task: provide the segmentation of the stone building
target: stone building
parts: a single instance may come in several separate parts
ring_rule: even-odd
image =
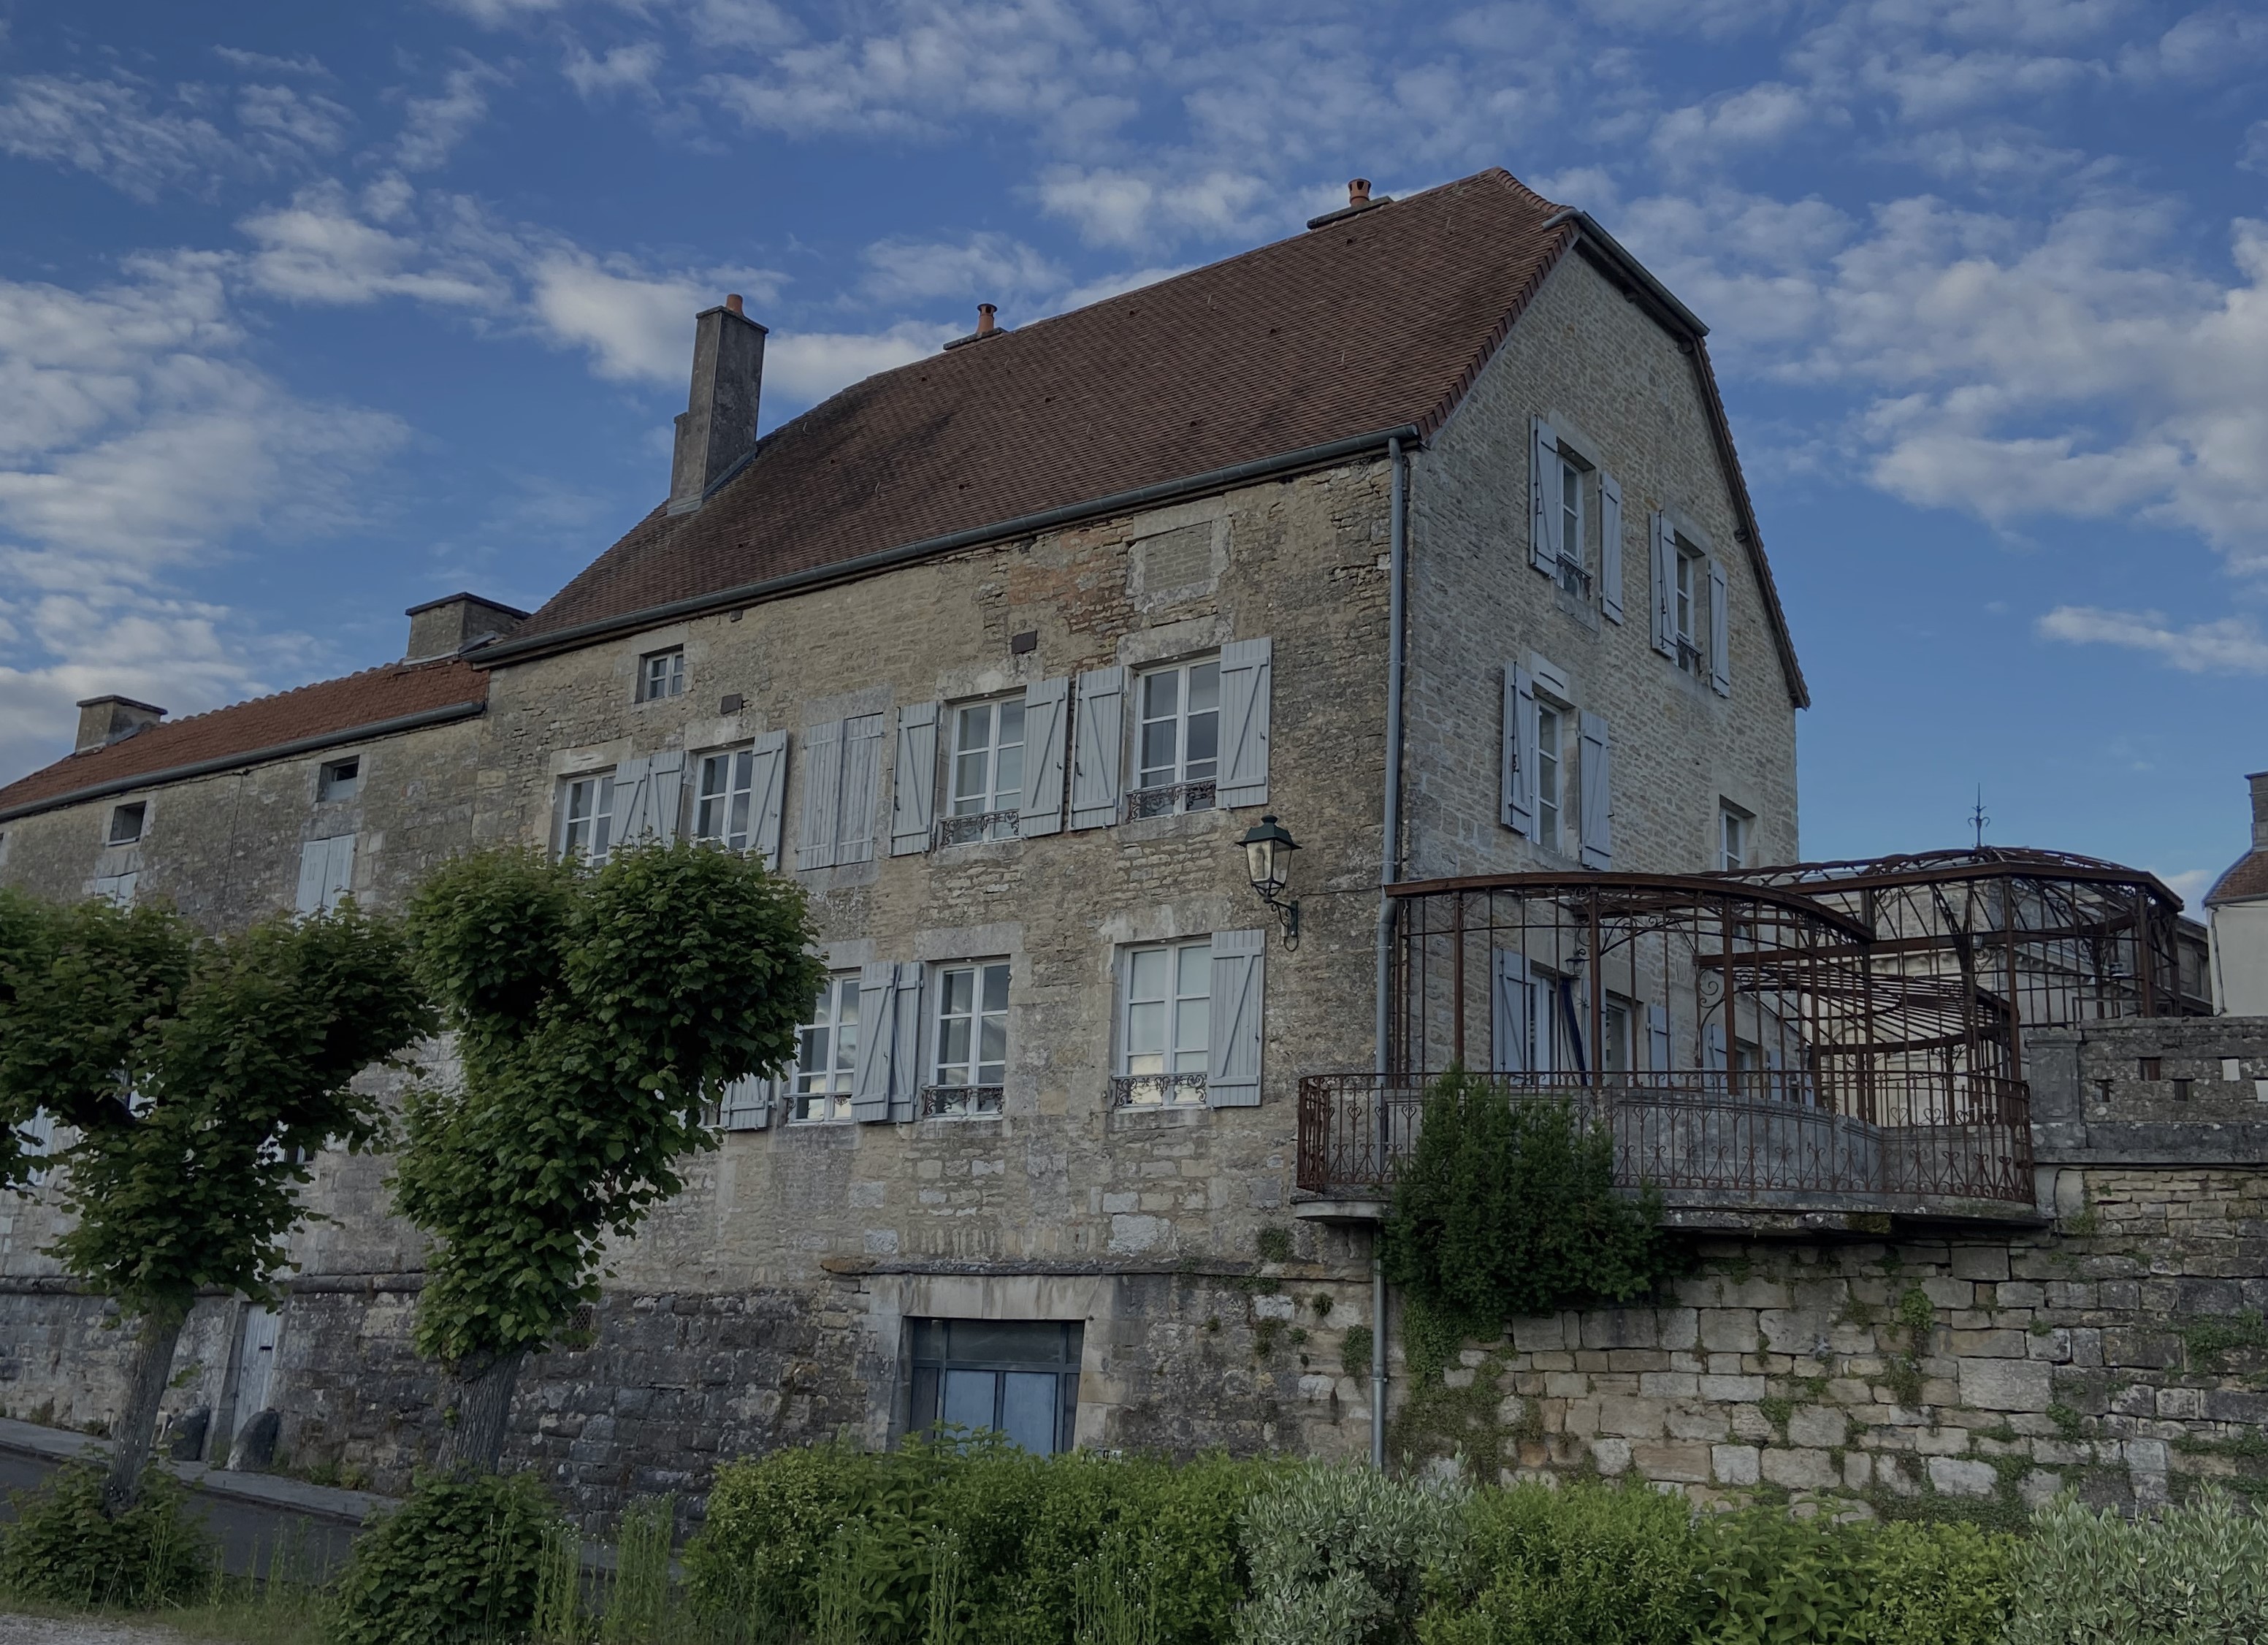
[[[1299,236],[1049,321],[976,332],[755,438],[765,334],[733,300],[703,314],[666,501],[533,615],[460,596],[416,611],[405,663],[176,723],[117,698],[89,704],[77,753],[0,792],[0,882],[58,895],[166,896],[214,926],[352,892],[383,907],[453,850],[517,842],[599,859],[625,840],[684,834],[760,854],[810,891],[830,973],[791,1071],[724,1095],[719,1147],[614,1264],[604,1302],[523,1376],[512,1443],[597,1514],[638,1490],[698,1489],[718,1457],[844,1431],[877,1444],[937,1420],[999,1427],[1024,1443],[1366,1454],[1403,1362],[1373,1258],[1380,1191],[1426,1076],[1450,1060],[1602,1106],[1638,1177],[1683,1170],[1674,1214],[1725,1245],[1674,1305],[1540,1321],[1396,1394],[1411,1445],[1447,1383],[1482,1388],[1503,1466],[1625,1468],[1712,1490],[1779,1479],[1808,1488],[1938,1488],[1929,1474],[1853,1474],[1823,1415],[1774,1426],[1826,1273],[1847,1302],[1913,1272],[1945,1332],[2103,1330],[2038,1310],[2010,1327],[1977,1298],[1977,1272],[2066,1260],[2032,1156],[2021,1027],[2190,1011],[2177,903],[2146,877],[2095,865],[2139,913],[2103,916],[2088,958],[2030,948],[2004,995],[1977,980],[1977,925],[1935,929],[1936,891],[1840,905],[1847,874],[1760,867],[1798,860],[1793,713],[1807,698],[1697,320],[1591,220],[1492,171],[1398,202],[1354,197]],[[433,1374],[406,1346],[422,1258],[415,1232],[387,1216],[377,1162],[326,1158],[281,1319],[214,1298],[187,1334],[179,1406],[280,1412],[285,1452],[399,1481],[435,1432]],[[39,1253],[52,1207],[34,1195],[0,1244],[0,1399],[12,1413],[99,1422],[115,1405],[114,1348]],[[1844,1322],[1847,1403],[1950,1440],[1946,1406],[1999,1411],[2029,1445],[2046,1408],[1992,1404],[1962,1341],[1883,1382]],[[1298,841],[1289,886],[1259,899],[1241,844],[1268,818]],[[1894,1047],[1836,1002],[1862,996],[1916,1031]],[[2004,911],[2063,894],[1999,874]]]
[[[2268,771],[2248,776],[2251,811],[2251,849],[2220,875],[2204,899],[2211,916],[2213,991],[2218,1010],[2239,1015],[2268,1015]]]

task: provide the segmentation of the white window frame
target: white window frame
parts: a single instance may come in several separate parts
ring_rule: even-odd
[[[1719,808],[1718,867],[1723,871],[1734,871],[1754,867],[1754,816],[1727,800],[1720,800]]]
[[[1129,1107],[1204,1106],[1206,1100],[1210,1043],[1213,941],[1208,934],[1162,942],[1130,945],[1122,949],[1118,969],[1117,1082],[1114,1094],[1116,1105]],[[1161,1008],[1164,1044],[1157,1051],[1136,1051],[1135,1012],[1145,1005]],[[1141,956],[1153,955],[1165,956],[1165,992],[1157,999],[1136,996],[1135,973]],[[1185,1013],[1194,1007],[1196,1044],[1187,1043]],[[1200,992],[1187,992],[1188,969],[1193,963]],[[1135,1066],[1153,1059],[1160,1065],[1154,1067]]]
[[[1603,992],[1599,1030],[1602,1042],[1594,1054],[1601,1072],[1624,1074],[1637,1071],[1638,1025],[1644,1010],[1638,1002],[1614,991]]]
[[[810,1019],[798,1028],[796,1063],[787,1080],[788,1124],[828,1124],[850,1122],[858,1046],[857,1034],[868,1026],[860,995],[860,971],[854,970],[830,973],[815,999]],[[849,1044],[844,1044],[843,1014],[846,991],[857,1014]],[[823,1049],[814,1051],[823,1035]]]
[[[1702,635],[1706,632],[1708,587],[1706,555],[1681,535],[1671,536],[1671,592],[1672,641],[1676,649],[1678,666],[1687,673],[1703,673],[1706,660]]]
[[[108,847],[137,845],[145,837],[148,830],[149,809],[147,801],[129,801],[114,806],[109,813],[105,833],[105,843]],[[130,815],[133,820],[133,833],[122,837],[119,831],[121,819]]]
[[[362,778],[362,756],[357,755],[325,762],[319,769],[317,798],[320,801],[333,802],[350,800],[357,797]]]
[[[939,825],[945,844],[1017,837],[1025,786],[1025,694],[1017,694],[950,704],[946,710],[951,723],[944,781],[945,792]],[[981,747],[964,748],[963,732],[971,717],[982,715],[984,740]],[[976,761],[981,779],[973,792],[963,792],[963,763],[970,758]],[[1016,741],[1012,744],[1003,739],[1004,722],[1010,709],[1014,711]],[[1003,772],[1003,756],[1012,748],[1016,755],[1012,777]]]
[[[561,778],[557,800],[557,854],[562,859],[578,855],[593,867],[604,865],[611,848],[614,818],[615,771],[612,767]],[[580,823],[595,837],[595,850],[587,837],[578,852],[576,830]],[[578,816],[576,808],[578,795],[586,792],[593,797],[590,808]]]
[[[1562,438],[1554,454],[1559,472],[1557,496],[1550,500],[1559,515],[1557,581],[1570,595],[1587,599],[1592,592],[1593,579],[1587,552],[1592,511],[1588,500],[1592,465]]]
[[[1539,690],[1535,696],[1535,727],[1536,778],[1535,797],[1535,843],[1543,849],[1565,852],[1567,832],[1565,815],[1567,749],[1566,731],[1574,711]]]
[[[674,698],[684,695],[686,684],[686,663],[684,649],[681,644],[643,654],[639,657],[637,700],[641,703]]]
[[[943,962],[932,967],[929,981],[922,1110],[925,1116],[961,1116],[998,1113],[1004,1094],[1009,1051],[1008,1029],[1013,985],[1012,963],[1005,957],[992,956]],[[967,1025],[966,1059],[946,1061],[946,1036],[955,1024]],[[989,1021],[998,1022],[1000,1055],[996,1063],[983,1059],[984,1028]],[[964,1012],[949,1008],[948,998],[955,977],[969,978],[969,1008]],[[989,983],[996,972],[1001,979],[998,1007],[987,1004]],[[998,1069],[998,1079],[982,1077],[988,1069]]]
[[[742,852],[748,850],[754,830],[754,745],[750,743],[696,755],[690,837]],[[721,776],[722,786],[711,788],[711,776]]]
[[[1131,779],[1128,786],[1126,810],[1130,819],[1215,809],[1222,754],[1223,711],[1220,657],[1213,654],[1138,670],[1133,678]],[[1146,730],[1152,725],[1172,725],[1174,745],[1170,764],[1145,765]],[[1195,761],[1190,756],[1192,719],[1209,715],[1212,722],[1212,755]],[[1175,680],[1175,706],[1168,712],[1153,716],[1148,712],[1152,682],[1171,677]],[[1192,684],[1209,669],[1213,703],[1209,709],[1192,712],[1189,705]]]

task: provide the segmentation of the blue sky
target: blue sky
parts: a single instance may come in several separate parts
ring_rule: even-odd
[[[398,655],[406,604],[461,586],[534,606],[659,497],[696,309],[735,289],[770,327],[765,424],[968,328],[978,299],[1013,324],[1292,232],[1359,174],[1397,194],[1497,164],[1609,225],[1704,317],[1816,704],[1800,721],[1806,854],[1858,855],[1957,843],[1980,783],[1994,840],[2091,852],[2155,868],[2191,895],[2247,844],[2242,773],[2268,763],[2259,709],[2268,660],[2268,8],[2118,0],[1609,0],[1440,5],[719,0],[409,0],[394,4],[0,4],[0,778],[45,763],[67,745],[75,697],[119,689],[184,713]]]

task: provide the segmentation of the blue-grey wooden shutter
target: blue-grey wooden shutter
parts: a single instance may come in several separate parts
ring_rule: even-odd
[[[328,910],[352,893],[357,836],[350,833],[332,837],[328,842],[323,906]]]
[[[651,756],[634,756],[622,760],[614,771],[608,851],[637,843],[643,835],[651,787]],[[596,830],[593,826],[594,847]]]
[[[1265,944],[1266,932],[1261,927],[1212,933],[1206,1102],[1212,1107],[1256,1106],[1261,1100]]]
[[[322,910],[325,887],[328,877],[329,843],[328,839],[307,840],[303,845],[294,904],[296,911],[301,914],[311,914]]]
[[[1531,445],[1531,564],[1538,571],[1556,577],[1560,550],[1561,508],[1556,488],[1558,483],[1558,441],[1550,424],[1538,417],[1533,421]]]
[[[1600,601],[1602,616],[1618,623],[1624,622],[1623,589],[1623,500],[1620,484],[1612,475],[1602,470],[1599,474],[1601,548],[1600,580]]]
[[[1665,515],[1658,511],[1650,515],[1649,527],[1652,599],[1652,641],[1654,650],[1675,660],[1677,654],[1674,606],[1674,535]]]
[[[1720,1023],[1710,1022],[1703,1026],[1703,1066],[1705,1072],[1720,1075],[1726,1072],[1727,1065],[1727,1044],[1724,1028]]]
[[[922,1044],[924,1029],[923,987],[924,967],[917,961],[898,963],[892,1000],[894,1040],[889,1085],[888,1118],[897,1122],[909,1122],[918,1118],[921,1091],[927,1074]]]
[[[1648,1039],[1648,1070],[1657,1073],[1668,1072],[1671,1066],[1672,1047],[1669,1014],[1666,1006],[1649,1003],[1646,1008]]]
[[[1268,803],[1270,722],[1272,675],[1272,640],[1263,638],[1229,643],[1221,647],[1219,676],[1222,710],[1222,754],[1217,791],[1217,803],[1223,808],[1262,805]]]
[[[806,752],[805,787],[799,819],[798,870],[831,867],[836,863],[842,774],[842,721],[829,721],[807,727],[804,738]]]
[[[887,1121],[890,1117],[895,1044],[895,1022],[897,965],[886,960],[861,967],[859,1037],[853,1072],[851,1110],[854,1120],[869,1123]]]
[[[718,1102],[718,1128],[727,1131],[764,1130],[770,1126],[777,1094],[777,1081],[751,1075],[725,1086]]]
[[[1062,829],[1064,795],[1065,723],[1070,682],[1066,676],[1028,684],[1025,695],[1024,792],[1017,824],[1019,835],[1027,838],[1054,834]]]
[[[838,865],[862,863],[873,860],[878,817],[880,773],[885,717],[880,712],[847,719],[843,722],[842,781],[836,859]]]
[[[1709,665],[1712,687],[1719,695],[1729,695],[1731,682],[1729,645],[1729,609],[1727,577],[1720,564],[1712,557],[1707,563],[1709,598]]]
[[[924,852],[932,842],[936,802],[939,704],[929,702],[902,705],[899,710],[896,759],[893,777],[893,809],[890,851],[893,856]]]
[[[1500,805],[1502,823],[1524,837],[1535,837],[1536,737],[1534,682],[1528,671],[1514,661],[1504,664],[1502,751]]]
[[[1074,830],[1108,825],[1117,821],[1124,755],[1123,709],[1127,671],[1122,665],[1086,672],[1079,675],[1071,776],[1071,826]]]
[[[1500,948],[1491,951],[1491,1072],[1499,1073],[1528,1073],[1530,1064],[1529,1046],[1535,1026],[1534,988],[1523,955],[1516,950]]]
[[[679,835],[682,820],[682,786],[684,759],[682,749],[659,751],[650,759],[647,808],[643,828],[646,837],[664,842],[674,841]]]
[[[776,872],[780,865],[784,786],[787,764],[788,734],[784,729],[761,734],[753,743],[750,817],[750,849],[760,853],[766,867]]]
[[[1605,870],[1612,867],[1610,755],[1607,721],[1602,716],[1586,711],[1580,715],[1580,861],[1586,868]]]

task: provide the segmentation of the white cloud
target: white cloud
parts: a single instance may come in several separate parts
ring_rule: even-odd
[[[266,177],[301,169],[338,148],[350,119],[347,110],[329,100],[278,86],[249,85],[237,94],[234,132],[225,131],[202,111],[218,102],[202,87],[183,86],[170,102],[158,102],[141,84],[130,80],[32,75],[7,81],[5,100],[0,102],[0,151],[85,171],[137,199],[152,200],[169,187],[209,195],[219,178]]]
[[[335,78],[326,65],[311,55],[278,56],[232,47],[217,46],[211,48],[215,56],[239,70],[264,73],[295,73],[320,78]]]
[[[586,253],[563,246],[535,254],[527,269],[533,310],[549,342],[585,350],[600,378],[674,385],[684,382],[689,362],[693,316],[721,302],[727,291],[738,291],[761,303],[773,296],[777,277],[758,269],[717,269],[656,276],[622,258],[605,263]],[[780,344],[777,336],[767,344],[767,377]]]
[[[578,43],[570,44],[562,72],[585,101],[596,101],[611,95],[626,92],[652,96],[654,78],[666,55],[661,43],[656,41],[647,41],[610,48],[601,56],[594,57]]]
[[[1808,100],[1801,91],[1785,84],[1764,83],[1706,103],[1675,109],[1664,115],[1654,130],[1651,146],[1666,165],[1681,169],[1717,159],[1728,151],[1764,147],[1778,144],[1800,129],[1812,117]]]
[[[2067,606],[2057,608],[2038,619],[2038,631],[2045,638],[2077,644],[2105,644],[2142,651],[2184,672],[2250,675],[2268,674],[2268,641],[2250,619],[2235,616],[2177,627],[2162,613],[2155,611],[2129,612]]]
[[[2220,876],[2220,870],[2198,868],[2178,871],[2154,871],[2159,879],[2182,900],[2185,906],[2193,911]]]
[[[1218,240],[1248,233],[1259,206],[1273,193],[1261,177],[1223,168],[1177,180],[1107,167],[1088,169],[1060,165],[1043,172],[1036,193],[1044,212],[1070,221],[1087,243],[1139,249],[1190,236]]]
[[[2248,129],[2239,163],[2243,168],[2257,172],[2268,173],[2268,119],[2255,123]]]
[[[453,148],[487,115],[489,86],[504,83],[503,77],[487,65],[475,63],[451,70],[444,77],[442,92],[435,97],[410,100],[396,151],[398,163],[408,171],[431,170],[446,164]]]
[[[509,299],[508,281],[475,251],[439,245],[422,232],[398,233],[367,221],[335,183],[303,190],[290,205],[254,214],[238,225],[259,247],[246,264],[248,277],[262,291],[293,302],[356,306],[387,297],[403,297],[453,307],[498,307]],[[408,212],[409,200],[398,181],[381,181],[365,195],[364,209],[397,218]]]
[[[1067,281],[1063,270],[1036,250],[1002,233],[979,232],[958,243],[886,240],[869,246],[862,254],[870,270],[858,284],[861,293],[871,301],[886,304],[922,303],[942,298],[1012,303],[1062,290]]]
[[[933,353],[964,328],[909,321],[873,334],[777,332],[767,341],[764,385],[768,397],[776,392],[796,407],[814,404],[853,382]]]

